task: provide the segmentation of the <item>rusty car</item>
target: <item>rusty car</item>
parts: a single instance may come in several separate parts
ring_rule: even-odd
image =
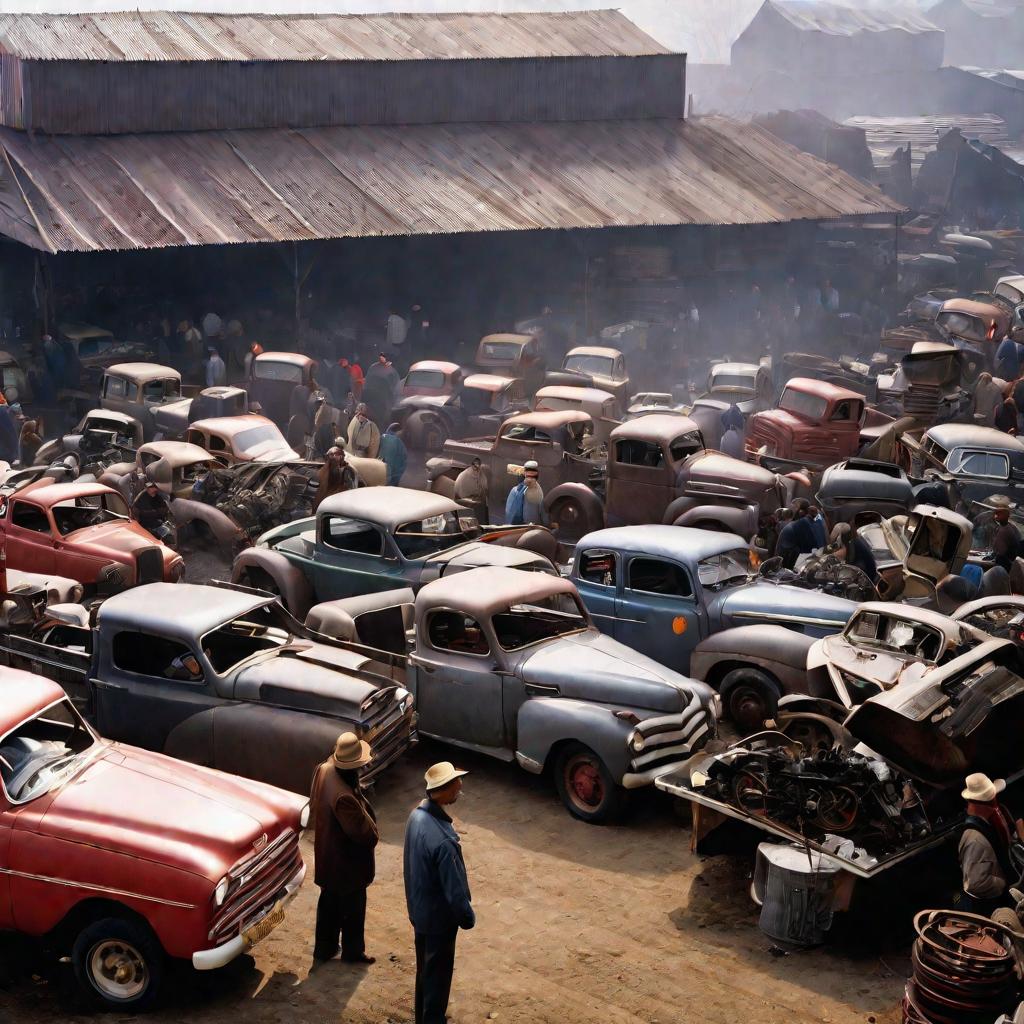
[[[301,384],[309,386],[314,379],[317,365],[315,360],[303,353],[272,351],[265,351],[256,355],[252,362],[246,387],[251,401],[259,402],[262,413],[284,429],[289,422],[292,394],[295,387]]]
[[[540,340],[537,336],[530,334],[495,333],[485,336],[479,341],[474,365],[482,371],[524,380],[528,393],[533,393],[542,384],[546,363]]]
[[[271,462],[298,460],[302,457],[289,446],[277,425],[271,420],[263,416],[251,413],[243,415],[216,417],[190,422],[186,435],[187,442],[208,451],[212,457],[228,465],[250,461]]]
[[[576,346],[566,353],[560,370],[549,375],[545,382],[554,385],[585,386],[605,391],[612,394],[616,400],[618,416],[624,415],[630,392],[630,381],[623,353],[619,349],[605,346]]]
[[[177,369],[159,364],[142,362],[117,363],[104,370],[100,393],[100,406],[104,409],[123,413],[136,419],[142,424],[145,439],[153,439],[157,429],[153,414],[154,410],[164,405],[180,401],[182,397],[181,375]]]
[[[402,397],[452,395],[457,391],[464,375],[461,365],[449,361],[429,360],[421,360],[412,364],[402,383]]]

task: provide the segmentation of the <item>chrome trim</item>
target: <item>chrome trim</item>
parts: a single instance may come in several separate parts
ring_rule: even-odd
[[[836,627],[837,631],[841,630],[843,624],[838,620],[813,618],[795,615],[789,615],[780,613],[766,614],[753,611],[742,611],[734,613],[733,618],[743,618],[760,619],[766,621],[790,622],[827,627]]]
[[[85,889],[101,892],[184,909],[196,909],[196,904],[185,903],[103,886],[33,874],[0,867],[0,874],[36,881],[46,882],[67,887]]]

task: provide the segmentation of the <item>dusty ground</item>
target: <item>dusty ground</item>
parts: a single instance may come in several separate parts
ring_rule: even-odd
[[[456,758],[472,771],[454,814],[461,832],[478,916],[477,929],[459,936],[452,1019],[460,1023],[493,1019],[506,1024],[669,1024],[699,1021],[703,1024],[895,1023],[910,943],[901,936],[887,952],[862,954],[856,942],[838,938],[825,949],[777,957],[756,925],[756,912],[747,896],[747,860],[737,857],[700,858],[689,853],[689,835],[662,794],[646,793],[625,826],[600,829],[571,820],[547,783],[510,766],[472,756]],[[213,976],[176,971],[166,1006],[148,1019],[193,1024],[332,1022],[375,1024],[410,1021],[414,958],[401,880],[401,847],[405,817],[418,799],[424,766],[453,751],[426,742],[381,782],[373,796],[381,821],[382,843],[378,851],[378,880],[370,891],[367,931],[369,951],[379,959],[368,970],[332,962],[311,973],[311,938],[317,889],[307,883],[283,925],[248,956]],[[27,1024],[86,1019],[73,991],[70,966],[46,964],[19,946],[0,954],[6,977],[0,996],[0,1020]]]

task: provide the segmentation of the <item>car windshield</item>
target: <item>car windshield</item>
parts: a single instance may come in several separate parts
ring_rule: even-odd
[[[0,773],[5,791],[12,802],[23,803],[43,795],[58,787],[76,774],[91,751],[99,745],[97,738],[90,731],[69,701],[65,698],[19,726],[0,740]]]
[[[824,418],[828,404],[826,399],[799,391],[793,388],[787,387],[779,400],[778,407],[800,417],[814,421],[819,421]]]
[[[967,340],[979,342],[988,340],[987,329],[983,320],[972,315],[956,312],[941,312],[937,318],[937,325],[947,333]]]
[[[411,370],[407,375],[404,383],[406,387],[419,387],[435,389],[439,389],[443,387],[445,383],[445,376],[443,372],[431,370]]]
[[[529,603],[513,604],[508,610],[494,614],[492,620],[494,631],[500,646],[507,651],[517,650],[545,640],[586,630],[589,626],[573,594],[558,594]]]
[[[741,582],[747,579],[751,572],[750,554],[748,548],[737,548],[702,559],[698,563],[698,579],[701,585],[707,587]]]
[[[855,645],[921,659],[934,664],[943,652],[944,647],[943,636],[938,630],[925,624],[872,612],[862,612],[854,616],[846,630],[847,639]]]
[[[408,559],[416,559],[423,558],[464,542],[468,539],[457,513],[449,512],[401,525],[395,531],[394,540],[403,556]]]
[[[260,380],[275,381],[293,383],[300,383],[303,379],[302,367],[290,362],[281,362],[266,360],[256,360],[253,365],[253,375],[255,379]]]
[[[235,450],[243,453],[268,443],[277,443],[282,447],[286,447],[286,442],[277,427],[272,424],[266,424],[241,431],[235,438],[234,443]]]
[[[77,530],[109,522],[128,518],[128,509],[125,501],[119,494],[95,494],[66,499],[55,504],[52,510],[55,524],[61,535],[67,535]]]
[[[729,390],[742,390],[753,392],[755,382],[754,377],[742,374],[721,373],[712,375],[712,391]]]
[[[204,635],[202,639],[202,648],[215,671],[220,675],[225,675],[237,665],[261,651],[272,650],[283,646],[291,640],[291,634],[282,621],[279,602],[272,602]]]
[[[569,355],[565,360],[564,369],[581,373],[609,377],[613,376],[614,358],[596,355]]]

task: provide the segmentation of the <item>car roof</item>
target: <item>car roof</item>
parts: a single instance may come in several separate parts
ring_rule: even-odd
[[[3,667],[0,670],[0,685],[3,689],[3,731],[15,727],[45,708],[66,696],[64,690],[56,683],[41,676],[18,669]]]
[[[180,381],[181,376],[178,370],[164,365],[146,362],[128,362],[113,365],[107,368],[106,373],[121,375],[134,379],[174,378]]]
[[[611,440],[627,438],[655,441],[669,441],[681,435],[699,431],[699,425],[687,415],[656,413],[628,421],[614,428],[609,435]]]
[[[108,597],[100,606],[97,621],[99,626],[127,627],[137,631],[186,637],[197,637],[231,620],[269,603],[272,598],[264,594],[254,594],[200,584],[176,583],[150,583]]]
[[[970,424],[944,423],[929,428],[926,433],[928,437],[936,441],[948,451],[958,447],[970,446],[1007,451],[1024,451],[1024,445],[1019,438],[1010,435],[996,428]]]
[[[463,387],[476,388],[483,390],[497,392],[520,379],[513,377],[484,373],[474,373],[463,378]]]
[[[830,466],[824,471],[818,490],[819,495],[842,498],[857,498],[872,495],[876,497],[882,494],[909,502],[913,495],[913,487],[903,470],[893,464],[873,460],[851,459]]]
[[[608,528],[592,532],[584,536],[577,544],[577,552],[593,547],[604,547],[629,553],[675,558],[692,562],[738,548],[748,549],[749,545],[740,536],[722,531],[712,531],[687,527],[650,524]]]
[[[515,343],[520,345],[524,345],[534,339],[535,335],[510,333],[496,333],[482,336],[480,344],[487,342],[492,343]]]
[[[755,376],[762,368],[760,364],[749,363],[745,362],[725,362],[712,365],[710,371],[712,376],[720,372],[725,373],[750,375]]]
[[[197,428],[232,437],[252,427],[268,425],[276,428],[276,424],[266,417],[253,413],[246,413],[233,416],[212,417],[190,423],[189,428]]]
[[[940,312],[957,312],[982,318],[1006,319],[1007,314],[1005,310],[995,302],[984,302],[966,298],[953,298],[943,302]]]
[[[318,515],[326,513],[375,523],[389,529],[408,523],[458,510],[462,507],[452,500],[442,495],[411,488],[392,486],[376,486],[359,488],[327,496],[319,505]]]
[[[600,346],[576,346],[566,353],[565,359],[575,355],[589,355],[605,357],[614,359],[622,355],[621,351],[615,348]]]
[[[441,372],[447,375],[454,374],[460,370],[460,365],[452,362],[433,360],[422,360],[412,364],[409,371],[410,373],[417,370],[432,371],[436,371]]]
[[[508,418],[502,424],[502,432],[510,425],[526,425],[538,427],[547,430],[553,430],[577,422],[591,422],[593,417],[581,410],[560,410],[522,413]]]
[[[792,388],[800,392],[810,394],[830,401],[837,400],[856,400],[862,403],[865,401],[864,396],[853,391],[828,382],[809,378],[795,377],[786,382],[784,388]]]
[[[505,609],[514,603],[535,601],[558,594],[577,593],[574,584],[564,578],[541,572],[532,572],[506,567],[491,566],[477,568],[443,577],[422,587],[417,597],[417,615],[437,607],[448,607],[463,611],[480,619]]]
[[[178,441],[154,441],[142,445],[139,449],[140,454],[153,454],[157,455],[174,467],[190,465],[202,461],[211,461],[212,457],[209,452],[197,445],[191,443]]]
[[[118,494],[115,490],[103,484],[96,482],[71,482],[69,483],[53,483],[36,486],[30,485],[15,492],[10,496],[12,500],[19,500],[24,498],[44,507],[49,507],[61,501],[81,496],[88,496],[100,494]]]
[[[562,385],[547,385],[537,390],[536,399],[551,398],[601,404],[609,400],[614,401],[614,395],[604,390],[593,388]]]
[[[255,361],[260,362],[276,362],[289,363],[303,368],[315,363],[315,360],[308,356],[300,353],[277,351],[265,351],[255,356]]]

